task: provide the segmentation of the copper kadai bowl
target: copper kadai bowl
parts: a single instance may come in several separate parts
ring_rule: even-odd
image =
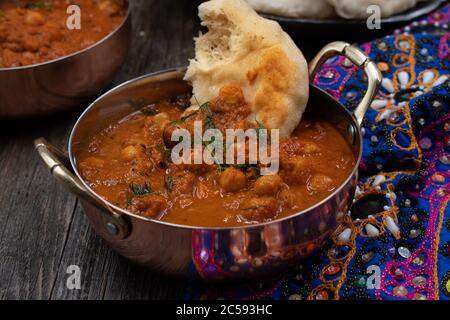
[[[100,90],[110,83],[125,61],[128,50],[131,34],[131,14],[128,0],[122,0],[123,4],[127,11],[123,21],[118,27],[107,36],[90,47],[58,59],[33,65],[13,68],[0,68],[0,117],[7,118],[13,118],[47,114],[68,109],[85,103],[94,96],[99,94]]]
[[[177,225],[141,217],[121,209],[106,201],[89,188],[77,169],[77,154],[86,147],[91,137],[110,124],[133,112],[133,108],[129,104],[130,98],[144,98],[150,102],[182,94],[192,89],[182,78],[185,70],[173,70],[147,75],[120,85],[95,101],[82,115],[74,127],[70,138],[67,156],[50,145],[42,138],[35,141],[35,147],[55,178],[80,198],[86,213],[95,230],[116,251],[130,260],[166,274],[179,277],[196,276],[207,281],[247,279],[276,273],[310,254],[324,244],[338,227],[340,219],[347,210],[354,196],[360,159],[362,154],[362,140],[360,124],[368,107],[378,90],[382,77],[375,65],[358,49],[342,42],[335,42],[326,46],[310,64],[311,80],[321,64],[334,55],[343,55],[366,72],[368,80],[368,90],[354,114],[349,113],[346,108],[321,89],[311,85],[311,91],[308,112],[318,113],[336,126],[351,146],[357,161],[352,172],[341,186],[330,196],[314,206],[292,216],[271,222],[238,227],[222,228],[205,228]]]

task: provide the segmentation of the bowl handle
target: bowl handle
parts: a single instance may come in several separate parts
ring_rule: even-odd
[[[310,81],[313,82],[317,71],[328,59],[336,55],[341,55],[345,57],[359,68],[364,70],[367,76],[368,82],[368,88],[363,98],[355,110],[354,115],[361,127],[361,125],[366,112],[379,90],[382,79],[382,75],[374,62],[370,61],[370,58],[362,51],[360,49],[345,42],[337,41],[329,44],[324,47],[309,64]]]
[[[70,162],[66,154],[49,143],[43,138],[39,138],[34,141],[35,149],[50,170],[51,174],[71,192],[81,199],[86,201],[95,206],[102,215],[103,222],[107,232],[112,237],[118,240],[124,239],[129,235],[130,231],[129,225],[125,219],[111,208],[110,208],[106,202],[100,202],[67,167],[70,167]]]

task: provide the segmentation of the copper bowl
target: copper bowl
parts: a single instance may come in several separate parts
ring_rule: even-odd
[[[7,118],[13,118],[47,114],[68,109],[83,104],[99,93],[113,78],[123,64],[127,55],[131,33],[131,14],[128,0],[122,0],[126,9],[126,14],[121,24],[107,36],[93,45],[82,50],[60,58],[34,65],[11,68],[0,68],[0,117]]]
[[[55,177],[79,197],[89,219],[97,233],[115,250],[130,260],[166,274],[179,277],[195,276],[208,281],[247,279],[275,273],[308,256],[327,241],[339,225],[340,218],[346,213],[354,196],[362,150],[361,122],[367,109],[379,87],[381,75],[375,65],[358,49],[342,42],[334,42],[325,47],[310,64],[311,79],[321,64],[333,55],[341,54],[365,70],[368,77],[368,90],[354,114],[349,113],[346,108],[321,89],[311,85],[311,92],[308,112],[315,112],[335,125],[351,146],[357,160],[352,172],[345,181],[334,193],[312,207],[289,217],[262,224],[225,228],[207,228],[179,225],[145,218],[126,211],[106,201],[89,188],[77,170],[77,158],[79,151],[85,149],[91,137],[112,123],[134,111],[129,102],[131,98],[143,98],[150,103],[191,91],[191,87],[182,80],[185,70],[172,70],[149,75],[124,83],[96,100],[81,116],[73,129],[68,146],[68,156],[50,145],[42,138],[35,141],[36,149]]]

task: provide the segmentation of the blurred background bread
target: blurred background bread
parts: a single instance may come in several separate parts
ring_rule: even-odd
[[[246,0],[255,10],[259,12],[277,15],[286,17],[299,18],[322,19],[336,17],[336,13],[334,7],[326,0],[279,0],[275,1],[271,0]]]

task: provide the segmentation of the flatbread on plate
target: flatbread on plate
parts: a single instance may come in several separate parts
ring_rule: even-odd
[[[275,0],[245,0],[257,11],[263,13],[276,15],[286,17],[298,18],[321,19],[331,18],[337,16],[334,7],[328,3],[328,0]]]

